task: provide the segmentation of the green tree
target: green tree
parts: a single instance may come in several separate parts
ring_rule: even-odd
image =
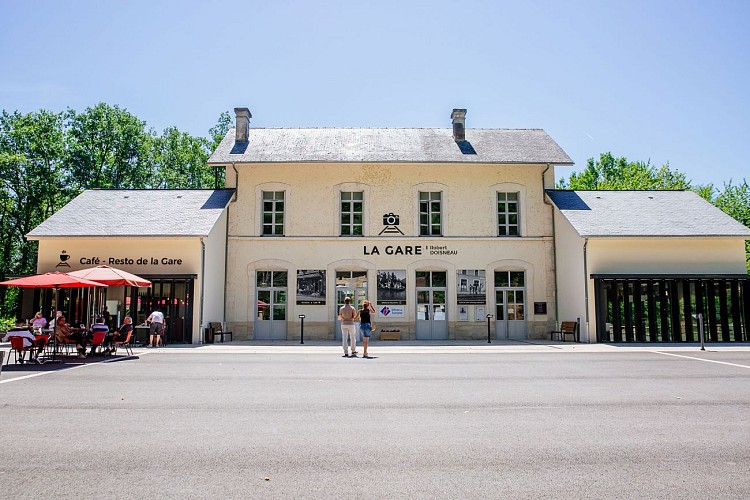
[[[58,113],[43,110],[26,114],[3,111],[0,117],[0,279],[15,274],[33,274],[36,270],[37,242],[27,242],[23,236],[87,188],[171,188],[220,188],[224,186],[224,168],[208,168],[207,159],[232,126],[231,114],[222,112],[214,126],[210,128],[208,138],[191,136],[173,127],[168,128],[160,135],[146,128],[146,123],[120,107],[100,103],[79,113],[71,109]],[[14,313],[18,289],[0,287],[0,317]]]
[[[589,158],[585,169],[580,173],[573,172],[568,180],[563,179],[558,182],[558,188],[562,189],[585,190],[671,190],[690,189],[691,185],[682,172],[670,169],[668,164],[658,168],[653,167],[649,162],[630,162],[624,157],[615,157],[608,152],[600,155],[600,159]]]
[[[93,188],[142,188],[149,186],[151,170],[148,154],[149,134],[145,127],[145,123],[123,109],[100,102],[92,108],[88,108],[82,113],[70,112],[67,161],[71,187],[77,191]]]
[[[208,142],[206,138],[194,137],[180,131],[175,127],[171,127],[164,130],[163,135],[150,138],[150,156],[154,170],[151,187],[167,189],[197,189],[214,187],[214,175],[207,165],[208,153]]]
[[[209,149],[210,149],[209,153],[213,152],[217,148],[232,126],[232,119],[230,113],[227,111],[223,111],[220,115],[215,125],[209,129],[209,134],[211,142]],[[225,185],[225,170],[221,167],[213,167],[213,189],[219,189]]]
[[[17,111],[11,114],[5,111],[0,116],[0,231],[0,275],[5,278],[10,274],[29,274],[35,272],[37,248],[36,243],[26,241],[24,235],[61,207],[67,202],[69,194],[64,181],[65,176],[63,159],[65,151],[64,115],[43,110],[34,113],[22,114]],[[0,303],[3,315],[10,312],[5,300],[8,292],[5,287],[0,287]]]
[[[227,111],[223,111],[220,115],[215,125],[209,129],[209,135],[212,142],[210,146],[211,151],[216,149],[224,138],[232,125],[232,119],[230,113]]]

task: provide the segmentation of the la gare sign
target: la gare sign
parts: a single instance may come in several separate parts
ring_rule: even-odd
[[[83,257],[78,261],[82,265],[100,265],[105,264],[110,266],[125,265],[154,265],[175,266],[179,266],[183,264],[183,260],[178,258],[172,258],[164,257],[160,258],[154,257],[141,257],[136,259],[132,258],[117,258],[111,257],[107,258],[91,257]]]
[[[447,245],[388,245],[383,248],[383,254],[388,255],[412,255],[416,256],[421,255],[457,255],[457,250],[450,250]],[[369,246],[363,246],[363,255],[381,255],[381,250],[377,245]]]

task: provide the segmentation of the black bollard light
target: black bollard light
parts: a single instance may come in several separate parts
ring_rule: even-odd
[[[491,314],[487,314],[486,319],[487,317],[487,342],[491,344],[491,320],[494,316]]]
[[[300,333],[300,344],[304,344],[304,321],[305,315],[300,315],[298,316],[301,322],[300,327],[301,328]]]

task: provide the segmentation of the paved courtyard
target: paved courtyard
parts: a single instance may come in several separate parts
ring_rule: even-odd
[[[374,343],[371,350],[374,359],[345,359],[334,343],[233,344],[136,351],[135,358],[60,365],[5,367],[0,378],[0,411],[3,433],[0,449],[0,497],[7,498],[61,497],[181,498],[750,498],[750,346],[709,346],[704,353],[694,346],[598,346],[540,343],[410,345],[406,343]]]

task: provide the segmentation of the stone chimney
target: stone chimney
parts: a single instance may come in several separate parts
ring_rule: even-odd
[[[467,111],[466,109],[453,109],[451,114],[451,118],[453,126],[453,137],[456,142],[460,142],[465,141],[465,119]]]
[[[236,119],[236,142],[246,143],[249,139],[249,131],[250,119],[252,116],[248,108],[234,108]]]

